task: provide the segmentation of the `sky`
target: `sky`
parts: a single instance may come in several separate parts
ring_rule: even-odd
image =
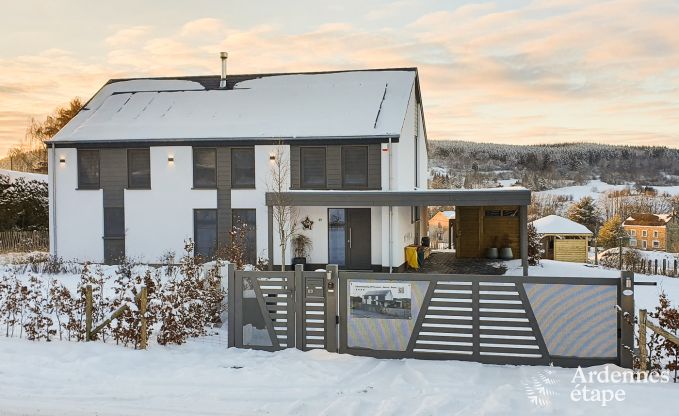
[[[0,17],[0,156],[23,140],[30,117],[40,118],[76,96],[87,100],[110,78],[220,74],[219,50],[229,51],[229,73],[248,73],[418,66],[429,139],[457,139],[517,144],[585,141],[614,144],[679,146],[679,0],[625,0],[605,1],[556,0],[475,2],[448,0],[347,0],[328,2],[313,0],[263,1],[199,0],[130,1],[52,0],[3,1]]]

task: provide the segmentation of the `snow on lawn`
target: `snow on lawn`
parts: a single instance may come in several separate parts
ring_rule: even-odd
[[[571,400],[575,369],[528,366],[499,366],[457,361],[385,360],[328,353],[324,351],[303,352],[291,349],[273,353],[225,348],[222,344],[197,341],[178,347],[151,346],[146,352],[101,343],[37,342],[0,338],[0,414],[7,415],[170,415],[507,415],[532,414],[569,415],[613,415],[662,414],[679,404],[679,384],[593,384],[588,387],[625,390],[625,401],[606,404]],[[589,370],[604,371],[606,367],[600,366]],[[608,365],[608,371],[619,368]]]
[[[574,200],[578,200],[585,196],[590,196],[597,199],[600,194],[614,190],[622,190],[634,184],[622,185],[612,185],[599,180],[591,180],[585,185],[564,187],[537,192],[535,194],[548,195],[571,195]],[[679,195],[679,186],[653,186],[653,188],[657,190],[659,194],[667,193],[671,195]]]
[[[656,282],[658,286],[635,286],[635,310],[641,309],[654,310],[658,304],[658,295],[663,291],[667,294],[673,306],[679,306],[679,278],[656,275],[635,274],[635,282]],[[549,260],[541,260],[539,265],[529,267],[529,276],[562,277],[599,277],[620,278],[620,271],[588,264],[564,262]],[[522,275],[521,260],[513,260],[505,263],[508,269],[505,275],[516,276]]]
[[[0,175],[7,176],[9,177],[11,182],[19,178],[23,178],[27,181],[35,180],[42,182],[48,182],[48,176],[44,174],[31,173],[4,169],[0,169]]]

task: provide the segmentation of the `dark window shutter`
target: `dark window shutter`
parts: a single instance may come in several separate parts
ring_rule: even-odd
[[[128,149],[128,188],[135,189],[148,189],[151,187],[150,172],[150,149]]]
[[[368,186],[368,146],[342,146],[342,170],[343,186],[350,188],[364,188]]]
[[[324,188],[327,186],[326,181],[326,152],[325,148],[317,147],[300,148],[301,170],[301,185],[305,188]]]

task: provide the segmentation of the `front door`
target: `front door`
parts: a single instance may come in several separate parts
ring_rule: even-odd
[[[329,255],[329,263],[339,265],[342,269],[361,270],[371,270],[371,212],[369,208],[330,208],[328,212],[329,235],[328,239]]]

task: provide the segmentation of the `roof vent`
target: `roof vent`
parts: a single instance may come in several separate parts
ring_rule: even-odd
[[[220,88],[226,88],[226,84],[227,64],[228,52],[220,52],[221,66],[221,71]]]

